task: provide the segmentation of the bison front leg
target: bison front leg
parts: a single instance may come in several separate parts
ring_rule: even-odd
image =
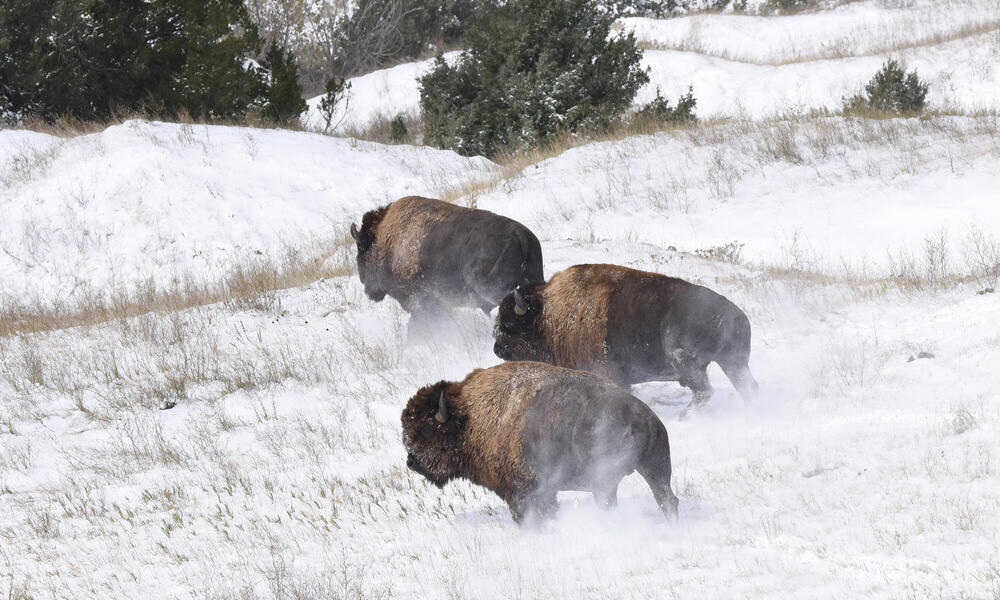
[[[556,492],[536,490],[512,499],[508,503],[512,518],[521,527],[530,526],[540,523],[553,517],[557,511],[558,507]]]
[[[707,374],[707,365],[701,365],[690,363],[682,366],[679,381],[684,386],[692,390],[694,398],[683,410],[680,415],[680,418],[686,418],[692,410],[696,410],[706,404],[713,394],[713,389],[709,381]]]
[[[612,485],[607,486],[602,489],[594,490],[593,494],[595,500],[600,507],[608,510],[615,509],[618,505],[617,492],[618,484],[617,482]]]
[[[408,338],[412,340],[432,335],[440,328],[442,320],[448,316],[448,310],[444,303],[433,294],[427,294],[409,298],[405,304],[401,302],[404,308],[410,315],[410,320],[408,326]]]

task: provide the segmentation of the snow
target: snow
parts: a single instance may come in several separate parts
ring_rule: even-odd
[[[398,115],[419,115],[419,78],[431,70],[436,59],[428,60],[402,64],[349,79],[351,87],[347,92],[346,99],[338,104],[331,125],[331,132],[345,132],[363,129],[377,119],[391,119]],[[307,100],[308,110],[302,120],[306,128],[321,131],[325,128],[324,118],[319,110],[322,95]],[[461,52],[454,51],[443,54],[444,59],[450,63],[457,59]]]
[[[1000,119],[994,116],[932,116],[920,119],[731,119],[667,133],[583,144],[509,174],[487,160],[422,147],[390,146],[300,132],[132,121],[73,139],[15,130],[0,132],[0,595],[9,597],[194,598],[609,598],[805,598],[996,597],[1000,584],[998,499],[1000,303],[983,289],[998,282],[975,266],[970,235],[977,231],[1000,261]],[[761,386],[761,398],[745,404],[715,366],[709,373],[717,392],[705,409],[684,422],[675,418],[692,396],[676,383],[645,383],[631,390],[659,414],[669,431],[680,520],[666,523],[640,477],[625,479],[615,512],[598,510],[587,493],[562,493],[558,518],[538,529],[518,529],[500,498],[463,481],[437,489],[406,469],[398,415],[417,387],[494,364],[490,320],[478,311],[456,310],[427,338],[408,335],[408,318],[395,301],[370,302],[355,274],[329,275],[295,287],[210,304],[148,310],[81,326],[61,316],[87,306],[88,293],[132,293],[151,277],[164,289],[179,280],[214,285],[248,263],[296,250],[331,262],[354,259],[345,231],[364,211],[406,194],[469,190],[457,200],[525,222],[541,238],[547,276],[580,262],[613,262],[685,278],[717,289],[744,309],[754,326],[751,367]],[[701,57],[719,87],[696,91],[700,106],[731,106],[735,97],[758,98],[751,114],[766,113],[795,97],[778,85],[747,96],[733,62]],[[32,333],[10,332],[8,312],[53,307]],[[925,55],[930,68],[963,70],[949,41]],[[739,265],[703,257],[732,241],[742,245]],[[741,64],[802,82],[813,71]],[[875,4],[862,2],[836,9],[862,19]],[[988,43],[969,39],[970,52],[996,55]],[[802,95],[808,102],[836,93],[836,86]]]
[[[726,115],[747,115],[755,118],[819,109],[838,110],[842,105],[843,99],[863,91],[863,87],[882,66],[888,56],[903,58],[907,70],[916,70],[920,78],[930,84],[927,100],[928,107],[947,110],[974,111],[995,107],[1000,101],[1000,85],[994,72],[994,65],[1000,50],[1000,31],[955,41],[932,47],[922,47],[881,55],[801,62],[779,65],[759,65],[683,51],[646,50],[643,63],[650,68],[650,82],[640,90],[635,101],[638,106],[654,99],[657,88],[672,101],[692,87],[698,103],[697,114],[704,118]]]
[[[667,20],[632,18],[621,20],[622,29],[634,32],[638,41],[647,45],[644,62],[650,70],[650,81],[635,98],[638,105],[654,99],[657,87],[669,98],[676,98],[693,86],[700,117],[746,114],[753,117],[802,112],[819,108],[839,110],[843,98],[858,93],[888,58],[900,59],[929,84],[928,105],[939,109],[971,111],[997,106],[1000,101],[1000,83],[994,70],[1000,50],[1000,5],[992,1],[967,0],[953,3],[920,3],[902,8],[887,8],[880,2],[851,2],[827,11],[785,16],[699,15]]]

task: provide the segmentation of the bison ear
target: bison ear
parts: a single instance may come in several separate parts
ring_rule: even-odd
[[[528,311],[529,307],[527,303],[521,294],[519,288],[515,288],[513,292],[514,300],[515,302],[514,311],[517,316],[521,316],[525,315]]]
[[[350,229],[350,233],[352,237],[356,242],[358,238],[358,230],[356,224],[352,223]]]
[[[448,420],[448,416],[445,393],[443,389],[440,394],[439,399],[438,411],[435,415],[435,419],[438,423],[445,424]]]

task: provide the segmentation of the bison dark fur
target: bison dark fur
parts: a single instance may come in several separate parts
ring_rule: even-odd
[[[746,400],[756,395],[758,386],[748,367],[752,334],[748,318],[736,305],[712,290],[679,279],[614,265],[575,265],[553,276],[548,283],[525,286],[507,295],[501,303],[494,331],[494,353],[506,360],[533,360],[602,374],[624,386],[645,381],[678,381],[695,392],[690,408],[706,402],[713,392],[705,369],[714,360]]]
[[[421,388],[409,401],[401,416],[403,441],[408,453],[407,466],[441,488],[452,479],[463,478],[492,490],[507,502],[513,519],[521,525],[528,516],[549,517],[557,507],[556,496],[559,490],[591,491],[602,506],[611,507],[617,505],[617,486],[626,475],[638,470],[650,486],[658,505],[667,516],[675,519],[678,500],[670,488],[671,466],[668,436],[664,425],[646,405],[609,381],[592,374],[534,362],[509,362],[487,369],[476,369],[461,382],[443,381]]]
[[[488,314],[513,287],[544,281],[541,247],[536,236],[520,223],[487,211],[460,207],[439,200],[410,196],[364,214],[360,230],[352,223],[351,233],[356,242],[359,277],[370,300],[380,301],[387,295],[393,296],[410,315],[435,314],[445,307],[464,306],[480,308]]]

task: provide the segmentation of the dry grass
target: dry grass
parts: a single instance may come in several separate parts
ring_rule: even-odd
[[[0,188],[10,188],[20,183],[24,183],[36,177],[44,177],[61,152],[62,146],[61,142],[41,149],[27,148],[19,152],[14,153],[8,160],[3,171],[0,171]]]
[[[816,268],[800,269],[787,266],[764,266],[763,270],[767,279],[776,282],[815,286],[842,286],[850,290],[856,299],[883,297],[896,292],[912,293],[936,290],[974,283],[977,279],[974,274],[942,273],[933,277],[925,277],[915,273],[911,278],[890,273],[877,273],[845,267],[839,271],[824,270]]]
[[[297,119],[293,119],[288,122],[279,123],[268,120],[257,114],[251,113],[240,119],[219,119],[197,118],[183,110],[173,115],[166,115],[138,110],[122,110],[105,119],[93,120],[81,120],[66,116],[51,121],[36,117],[30,117],[15,128],[66,138],[70,138],[102,132],[111,127],[120,125],[130,120],[162,121],[192,125],[210,125],[244,127],[260,129],[280,129],[298,131],[305,131],[304,125]],[[0,129],[5,128],[0,120]]]
[[[892,150],[905,158],[890,165],[871,164],[863,169],[890,179],[900,172],[913,172],[921,165],[940,158],[939,153],[909,142],[915,137],[931,135],[952,141],[969,151],[950,157],[957,169],[965,161],[976,160],[984,155],[983,149],[966,144],[974,139],[988,137],[998,141],[984,154],[1000,156],[1000,123],[996,110],[984,110],[974,113],[961,113],[945,111],[928,112],[918,118],[893,116],[882,114],[845,116],[840,113],[821,111],[763,119],[737,118],[719,118],[688,123],[647,124],[638,132],[633,124],[625,123],[596,135],[561,135],[540,147],[500,156],[495,159],[501,169],[498,176],[471,182],[451,192],[448,198],[457,199],[464,194],[474,194],[510,185],[512,181],[540,163],[574,148],[592,143],[615,141],[638,135],[666,135],[689,147],[713,149],[713,155],[706,172],[707,183],[717,197],[726,199],[742,174],[772,163],[808,164],[833,157],[848,159],[852,156],[864,156],[863,150],[873,148]],[[845,164],[845,176],[858,176],[857,167]],[[958,121],[946,117],[967,116],[973,121]]]
[[[369,120],[364,126],[348,128],[342,132],[331,134],[337,137],[347,137],[384,144],[418,144],[422,142],[424,124],[420,116],[410,113],[388,114],[380,113]],[[397,116],[401,117],[407,133],[401,138],[394,140],[392,130],[392,122]]]
[[[353,263],[346,259],[343,252],[334,260],[334,254],[350,245],[349,238],[333,242],[326,248],[310,256],[289,248],[279,260],[261,260],[238,266],[220,282],[207,284],[197,283],[190,279],[183,280],[166,289],[159,288],[151,277],[130,292],[121,291],[109,294],[95,290],[81,293],[82,300],[68,306],[57,301],[50,306],[30,305],[9,301],[0,307],[0,338],[31,333],[97,324],[118,319],[125,319],[152,312],[171,312],[223,302],[233,310],[269,309],[274,301],[272,292],[304,285],[321,279],[350,275],[353,271]]]
[[[926,238],[917,251],[909,249],[887,249],[887,267],[877,267],[867,263],[853,264],[842,262],[839,268],[823,267],[821,261],[797,234],[783,248],[783,257],[779,261],[752,265],[755,276],[740,273],[715,279],[718,283],[733,285],[751,294],[780,296],[786,295],[803,306],[808,305],[825,312],[834,304],[856,303],[874,299],[892,298],[901,295],[911,296],[930,295],[965,286],[969,293],[984,294],[993,293],[994,287],[981,288],[991,282],[1000,268],[1000,256],[994,253],[1000,241],[972,226],[959,245],[965,246],[965,253],[952,258],[948,249],[953,242],[943,232]],[[727,252],[734,244],[695,253],[700,257],[721,262],[733,263]],[[847,373],[850,365],[842,366],[839,371]],[[843,380],[850,377],[837,373]]]
[[[488,177],[468,180],[459,185],[442,187],[439,197],[450,202],[461,202],[469,206],[476,206],[475,198],[479,195],[510,186],[512,181],[523,174],[526,170],[552,158],[559,156],[569,150],[596,142],[620,141],[632,136],[671,132],[682,132],[705,127],[709,127],[723,121],[718,119],[703,121],[679,122],[660,122],[644,119],[640,120],[624,119],[599,132],[574,134],[567,132],[552,136],[540,146],[505,152],[491,158],[500,168],[496,174]]]

